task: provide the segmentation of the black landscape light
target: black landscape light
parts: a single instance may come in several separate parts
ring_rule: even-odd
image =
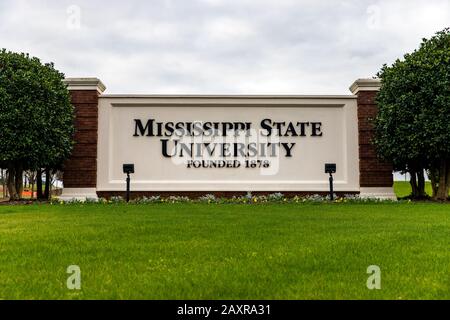
[[[123,164],[123,173],[127,174],[126,183],[126,201],[129,202],[130,196],[130,174],[133,174],[134,172],[134,164]]]
[[[326,163],[325,166],[325,173],[328,173],[329,175],[330,194],[330,200],[333,200],[333,178],[332,174],[335,173],[336,173],[336,164],[334,163]]]

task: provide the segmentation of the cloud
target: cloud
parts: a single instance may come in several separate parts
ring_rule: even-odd
[[[348,87],[356,78],[374,76],[383,63],[391,63],[397,58],[417,47],[423,37],[430,37],[433,33],[450,25],[449,1],[443,0],[424,0],[400,1],[378,0],[365,1],[349,0],[340,1],[322,0],[194,0],[112,1],[64,0],[1,0],[0,5],[0,32],[1,46],[11,50],[28,52],[47,61],[54,61],[57,67],[68,76],[96,76],[104,81],[110,93],[284,93],[307,94],[348,94]]]

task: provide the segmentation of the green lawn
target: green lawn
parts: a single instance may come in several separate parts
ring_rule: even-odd
[[[394,184],[394,190],[397,196],[398,197],[402,198],[410,195],[411,193],[411,186],[409,182],[400,181],[396,181]],[[425,189],[426,193],[430,196],[432,195],[432,190],[430,182],[426,182]]]
[[[427,298],[450,299],[450,205],[433,203],[408,203],[348,204],[270,204],[248,205],[226,204],[219,205],[197,204],[111,205],[54,205],[0,206],[0,299],[199,299],[423,299]],[[82,288],[79,292],[66,289],[66,268],[70,265],[77,265],[81,267]],[[382,273],[381,290],[367,290],[368,265],[379,265]]]

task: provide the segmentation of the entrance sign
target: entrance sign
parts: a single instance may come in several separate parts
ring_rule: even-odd
[[[376,96],[381,84],[378,79],[358,80],[351,86],[352,95],[333,96],[269,95],[124,95],[104,94],[105,86],[97,78],[74,78],[66,80],[76,112],[75,148],[70,159],[65,163],[63,199],[125,196],[126,183],[123,177],[123,164],[134,164],[134,172],[131,184],[131,197],[139,196],[179,194],[196,196],[208,193],[232,195],[248,192],[280,192],[292,194],[318,193],[327,194],[329,190],[329,176],[323,170],[325,164],[335,164],[338,169],[334,175],[333,192],[359,194],[363,197],[395,198],[392,187],[392,165],[379,160],[372,144],[373,132],[372,119],[377,115]]]
[[[359,192],[358,141],[353,137],[358,136],[356,100],[348,97],[256,96],[196,96],[174,97],[169,96],[127,97],[104,95],[99,102],[98,180],[97,191],[123,191],[122,163],[135,163],[135,174],[133,178],[133,190],[146,191],[328,191],[328,176],[323,174],[323,164],[329,162],[336,163],[341,168],[336,176],[335,191]]]

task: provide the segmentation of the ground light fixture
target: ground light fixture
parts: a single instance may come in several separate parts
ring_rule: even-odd
[[[330,196],[330,200],[332,201],[334,197],[333,194],[333,178],[332,174],[335,173],[336,173],[336,164],[334,163],[326,163],[325,166],[325,173],[327,173],[329,174],[329,178]]]
[[[123,164],[123,173],[127,174],[126,183],[126,201],[129,202],[130,198],[130,174],[133,174],[134,172],[134,164]]]

